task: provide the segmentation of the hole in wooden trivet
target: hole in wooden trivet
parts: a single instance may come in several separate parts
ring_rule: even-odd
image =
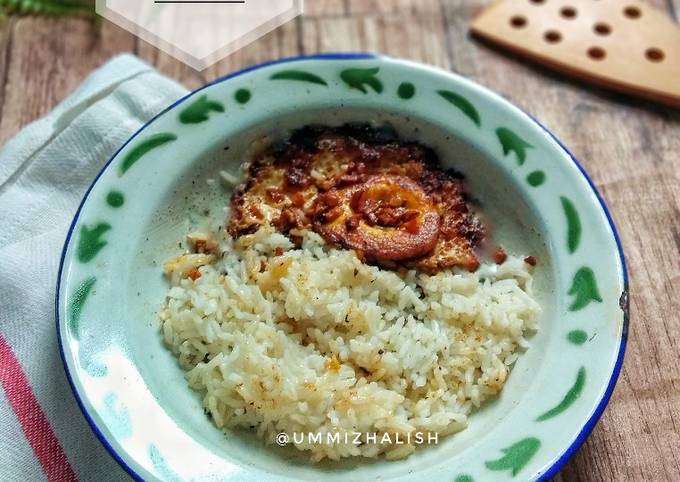
[[[545,3],[545,0],[530,0],[531,3],[536,4],[541,4]]]
[[[602,22],[598,22],[593,27],[595,32],[600,35],[609,35],[611,32],[611,27],[607,24]]]
[[[590,47],[587,52],[589,57],[594,60],[601,60],[605,58],[606,54],[605,50],[600,47]]]
[[[565,18],[572,19],[576,17],[577,13],[576,9],[574,7],[566,6],[567,7],[563,7],[560,11],[560,14]]]
[[[557,43],[561,41],[562,37],[561,33],[557,31],[553,30],[548,30],[550,31],[545,32],[544,37],[545,40],[550,43]]]
[[[665,56],[664,52],[661,49],[653,47],[648,49],[647,49],[645,53],[647,59],[653,62],[659,62],[663,60]]]
[[[636,19],[640,17],[642,13],[640,9],[638,7],[634,6],[626,6],[623,11],[625,16],[631,19]]]
[[[521,28],[525,26],[526,26],[527,22],[526,18],[522,16],[516,15],[511,18],[510,22],[513,27],[517,28]]]

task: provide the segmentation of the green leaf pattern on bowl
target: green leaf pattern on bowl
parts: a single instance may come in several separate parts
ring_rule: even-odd
[[[308,69],[281,69],[265,80],[272,82],[290,81],[289,89],[309,85],[319,88],[329,88],[334,85],[342,85],[356,91],[358,95],[382,95],[385,90],[379,67],[354,66],[350,63],[338,69],[338,79],[334,82]],[[120,188],[110,192],[105,201],[112,209],[110,219],[78,223],[77,258],[83,265],[95,260],[107,244],[105,236],[125,214],[124,195]],[[496,477],[490,473],[508,471],[514,478],[541,449],[541,442],[537,437],[519,435],[517,442],[500,449],[502,457],[488,459],[482,464],[491,478]],[[405,78],[393,92],[395,96],[403,100],[409,100],[417,94],[438,96],[456,108],[477,126],[482,128],[483,119],[473,102],[462,95],[447,89],[435,89],[430,85],[417,85]],[[575,311],[587,309],[592,302],[603,302],[597,286],[596,274],[591,267],[583,266],[574,274],[572,284],[566,294],[574,298],[568,310]],[[125,174],[138,162],[142,162],[148,153],[175,141],[181,136],[181,132],[164,132],[136,140],[126,155],[118,161],[119,177]],[[80,324],[89,322],[83,316],[83,308],[96,282],[97,264],[92,264],[93,275],[84,279],[68,297],[67,324],[71,336],[78,340],[80,334]],[[214,115],[225,112],[229,99],[214,99],[203,94],[179,112],[179,121],[184,124],[200,124],[206,122],[222,122]],[[531,159],[536,148],[518,133],[504,126],[497,126],[493,131],[504,156],[515,155],[520,168]],[[562,205],[565,217],[566,233],[564,247],[570,255],[577,255],[583,232],[578,210],[572,200],[555,192],[555,202]],[[586,384],[586,367],[581,367],[575,375],[575,381],[556,406],[536,416],[535,423],[549,422],[577,404]],[[102,402],[120,437],[130,437],[134,428],[130,422],[127,407],[113,394],[109,394]],[[148,455],[159,476],[165,480],[177,481],[182,479],[170,467],[157,446],[151,443],[148,448]],[[233,93],[233,102],[245,109],[259,88],[266,89],[271,88],[265,84],[239,88]],[[519,170],[522,180],[532,187],[538,187],[546,183],[547,175],[543,170],[534,170],[525,175]],[[574,347],[583,347],[588,335],[583,329],[573,329],[565,335]],[[107,377],[107,367],[97,360],[96,377]],[[455,477],[455,482],[474,482],[472,475],[461,474]],[[540,152],[536,152],[536,159],[540,159]]]

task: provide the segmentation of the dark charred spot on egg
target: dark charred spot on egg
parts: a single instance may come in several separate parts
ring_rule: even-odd
[[[232,198],[232,213],[228,229],[233,237],[252,232],[262,225],[270,224],[285,235],[294,229],[313,229],[330,244],[355,250],[362,260],[384,262],[398,261],[407,267],[433,272],[456,266],[473,271],[480,265],[475,249],[485,240],[485,228],[470,207],[462,175],[454,170],[441,168],[437,152],[418,143],[400,140],[395,130],[388,126],[376,127],[365,124],[349,124],[338,127],[308,126],[293,133],[289,139],[275,144],[251,163],[246,181],[235,192]]]

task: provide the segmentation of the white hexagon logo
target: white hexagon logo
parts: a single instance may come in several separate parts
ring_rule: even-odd
[[[96,11],[100,15],[198,70],[202,70],[274,29],[291,20],[303,12],[303,0],[96,0]]]

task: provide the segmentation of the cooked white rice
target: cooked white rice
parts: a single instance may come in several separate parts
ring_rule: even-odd
[[[523,335],[529,330],[535,330],[540,307],[532,297],[530,266],[512,255],[501,265],[484,265],[475,273],[444,271],[432,276],[410,271],[391,271],[362,263],[353,251],[329,249],[317,234],[304,232],[302,249],[296,249],[287,237],[263,228],[254,234],[223,242],[223,256],[216,260],[204,256],[196,263],[202,275],[196,280],[175,276],[160,314],[164,339],[187,371],[188,384],[202,394],[204,407],[219,428],[250,428],[270,444],[277,433],[378,433],[378,442],[367,438],[358,446],[351,437],[348,443],[294,443],[298,449],[310,451],[312,460],[356,456],[400,458],[414,451],[415,444],[380,443],[380,434],[412,434],[418,432],[448,434],[466,428],[469,414],[487,399],[499,393],[519,352],[528,345]],[[172,275],[182,263],[174,262],[165,267]]]

